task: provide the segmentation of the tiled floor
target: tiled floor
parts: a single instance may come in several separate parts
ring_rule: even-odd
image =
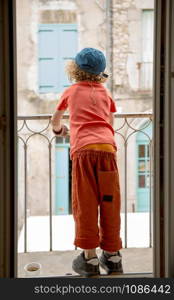
[[[27,277],[24,271],[24,267],[27,263],[32,262],[39,262],[42,266],[41,272],[39,276],[65,276],[66,274],[75,275],[71,267],[72,260],[76,257],[80,250],[74,250],[70,251],[64,251],[42,252],[18,253],[18,277]],[[150,248],[128,248],[126,249],[122,249],[121,251],[123,259],[123,263],[124,273],[152,273],[153,268],[153,264],[152,249]],[[100,254],[100,250],[98,250],[98,254]],[[142,277],[142,275],[139,276]]]

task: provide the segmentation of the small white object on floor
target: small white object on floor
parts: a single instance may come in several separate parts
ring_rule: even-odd
[[[25,273],[27,277],[32,277],[39,276],[41,271],[42,266],[41,265],[41,264],[36,262],[32,262],[27,264],[24,266]]]

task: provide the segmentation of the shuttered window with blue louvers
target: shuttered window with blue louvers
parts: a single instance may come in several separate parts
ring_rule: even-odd
[[[65,72],[65,66],[67,61],[74,58],[77,52],[77,24],[40,24],[38,32],[38,45],[39,43],[38,52],[38,77],[39,93],[58,93],[63,91],[67,87],[71,85],[69,81]]]

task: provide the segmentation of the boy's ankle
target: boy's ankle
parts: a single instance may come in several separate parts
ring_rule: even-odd
[[[96,250],[97,249],[90,249],[88,250],[84,250],[84,253],[85,259],[91,259],[95,257],[97,257]]]
[[[113,252],[105,251],[104,249],[104,252],[105,256],[110,257],[110,256],[114,256],[118,254],[118,251]]]

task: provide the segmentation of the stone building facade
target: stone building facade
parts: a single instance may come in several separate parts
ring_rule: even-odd
[[[52,114],[54,110],[61,93],[39,93],[38,86],[38,24],[77,24],[78,38],[78,50],[87,47],[94,47],[100,49],[106,54],[108,66],[108,70],[111,74],[108,85],[117,104],[118,112],[126,113],[151,111],[152,107],[152,85],[143,87],[141,78],[143,65],[142,58],[144,33],[142,30],[142,12],[147,11],[153,12],[153,0],[114,0],[110,1],[100,0],[23,0],[24,1],[17,0],[17,50],[18,72],[18,115]],[[30,186],[28,190],[28,208],[29,214],[36,215],[44,215],[48,213],[49,207],[48,201],[49,193],[48,185],[43,184],[47,181],[48,169],[48,160],[44,159],[48,156],[48,148],[44,146],[44,142],[39,139],[33,142],[32,151],[28,153],[30,162],[28,168],[28,181]],[[134,158],[129,162],[128,185],[128,210],[132,212],[135,202],[136,196],[135,167],[136,163]],[[19,166],[21,176],[19,182],[19,216],[22,217],[24,207],[23,200],[24,190],[22,181],[23,175],[22,171],[24,163],[22,159],[23,155],[21,151]],[[124,158],[123,143],[118,139],[118,152],[117,156],[120,170],[120,179],[122,187],[124,187]],[[135,149],[135,138],[131,140],[128,150],[128,157],[130,158]],[[115,127],[121,126],[122,122],[120,119],[116,121]],[[37,121],[32,121],[33,126],[38,127]],[[124,192],[122,196],[124,199]]]

